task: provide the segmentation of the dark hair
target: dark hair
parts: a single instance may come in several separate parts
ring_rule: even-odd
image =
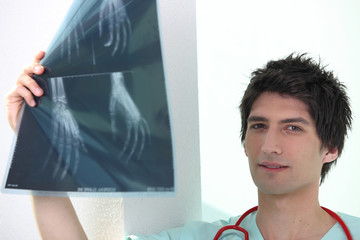
[[[259,68],[252,73],[250,82],[245,92],[240,105],[241,119],[242,123],[241,130],[241,141],[244,142],[247,129],[247,120],[254,102],[261,93],[266,92],[273,92],[293,97],[300,100],[306,104],[310,115],[315,121],[317,132],[322,144],[322,148],[327,147],[331,150],[337,148],[340,157],[343,148],[348,129],[351,129],[352,115],[348,97],[346,93],[346,87],[335,77],[331,71],[327,71],[319,64],[305,54],[292,54],[285,58],[275,61],[269,61],[264,68]],[[331,167],[337,160],[336,158],[335,161],[324,164],[321,172],[321,184]]]

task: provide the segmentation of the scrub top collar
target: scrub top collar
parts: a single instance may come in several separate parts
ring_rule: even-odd
[[[257,210],[247,216],[240,225],[240,226],[245,228],[248,231],[250,240],[251,239],[262,240],[265,240],[264,239],[256,223]],[[337,222],[323,237],[321,240],[326,240],[343,239],[345,235],[344,236],[343,230],[340,224]]]

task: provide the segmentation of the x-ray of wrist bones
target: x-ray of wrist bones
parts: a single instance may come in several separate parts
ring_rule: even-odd
[[[53,146],[59,146],[59,156],[53,174],[53,178],[57,177],[59,173],[62,180],[70,169],[70,165],[73,164],[72,175],[76,172],[80,160],[79,155],[79,151],[87,151],[82,138],[80,135],[79,127],[76,121],[68,107],[68,103],[63,84],[63,77],[51,78],[52,99],[54,104],[52,119],[52,129],[53,135],[51,142]],[[125,119],[127,130],[124,144],[120,148],[119,159],[127,162],[136,154],[136,158],[139,159],[143,151],[146,140],[149,136],[150,132],[147,122],[142,116],[138,108],[129,94],[125,86],[124,79],[124,74],[121,72],[110,73],[111,89],[109,103],[109,112],[111,123],[111,128],[114,140],[115,140],[118,133],[116,118],[120,115]],[[119,0],[104,0],[100,7],[98,27],[100,37],[104,34],[104,28],[108,27],[109,35],[109,39],[104,42],[104,47],[112,47],[112,57],[119,51],[122,53],[126,48],[131,30],[131,24],[127,15],[123,1]],[[72,34],[68,36],[61,47],[61,53],[67,52],[69,65],[71,62],[71,50],[72,42],[74,41],[77,56],[79,56],[79,37],[85,34],[81,21],[77,21],[81,24]],[[92,62],[96,65],[96,57],[94,51]],[[104,20],[107,20],[108,26],[104,25]],[[44,167],[48,164],[48,159],[44,163]],[[62,169],[61,173],[58,172]]]
[[[79,153],[80,149],[86,152],[87,151],[80,133],[78,125],[73,116],[68,108],[68,104],[63,84],[63,79],[59,77],[60,78],[51,78],[51,83],[52,99],[54,103],[54,106],[52,114],[52,132],[53,132],[51,141],[53,145],[57,144],[59,148],[59,153],[57,161],[55,165],[55,169],[53,173],[53,177],[54,179],[57,175],[62,165],[64,170],[60,173],[60,177],[62,180],[65,176],[70,166],[71,158],[75,158],[74,167],[74,172],[76,172],[78,167],[79,161]],[[50,149],[48,156],[44,163],[43,168],[45,168],[48,163],[51,152],[52,154],[52,149]],[[62,160],[65,159],[65,162]]]

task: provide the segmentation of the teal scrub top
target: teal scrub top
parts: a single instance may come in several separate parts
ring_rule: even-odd
[[[212,240],[220,228],[227,225],[231,225],[235,224],[239,217],[234,217],[229,219],[229,221],[220,221],[212,223],[200,222],[191,222],[179,228],[170,229],[154,235],[142,236],[139,235],[135,236],[130,236],[125,239],[130,240]],[[257,211],[247,216],[243,221],[240,226],[244,228],[248,231],[250,240],[264,240],[257,226],[256,221],[256,217]],[[351,233],[354,240],[360,239],[360,218],[341,213],[339,215],[345,223],[349,229]],[[347,240],[346,236],[342,228],[339,223],[336,223],[327,233],[321,240]],[[228,235],[230,236],[220,239],[227,240],[233,240],[244,239],[244,237],[241,238]]]

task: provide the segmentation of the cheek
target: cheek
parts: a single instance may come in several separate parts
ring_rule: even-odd
[[[250,137],[246,137],[244,143],[244,151],[246,156],[247,156],[250,162],[259,152],[259,149],[261,149],[260,143],[259,139],[255,141]]]
[[[248,142],[247,134],[246,134],[244,139],[243,146],[245,155],[248,157],[248,152],[247,148],[248,144],[247,142]]]
[[[303,168],[305,172],[313,172],[311,171],[317,172],[321,171],[322,165],[322,154],[321,154],[319,149],[313,146],[316,143],[312,143],[313,145],[307,143],[304,148],[298,149],[295,148],[297,147],[292,147],[292,156],[296,156],[297,162],[296,164],[302,168]]]
[[[251,149],[253,148],[253,144],[249,141],[249,137],[247,135],[244,141],[244,151],[245,155],[249,158],[249,155],[251,155]]]
[[[243,146],[245,155],[248,157],[248,155],[245,143],[244,144]]]

